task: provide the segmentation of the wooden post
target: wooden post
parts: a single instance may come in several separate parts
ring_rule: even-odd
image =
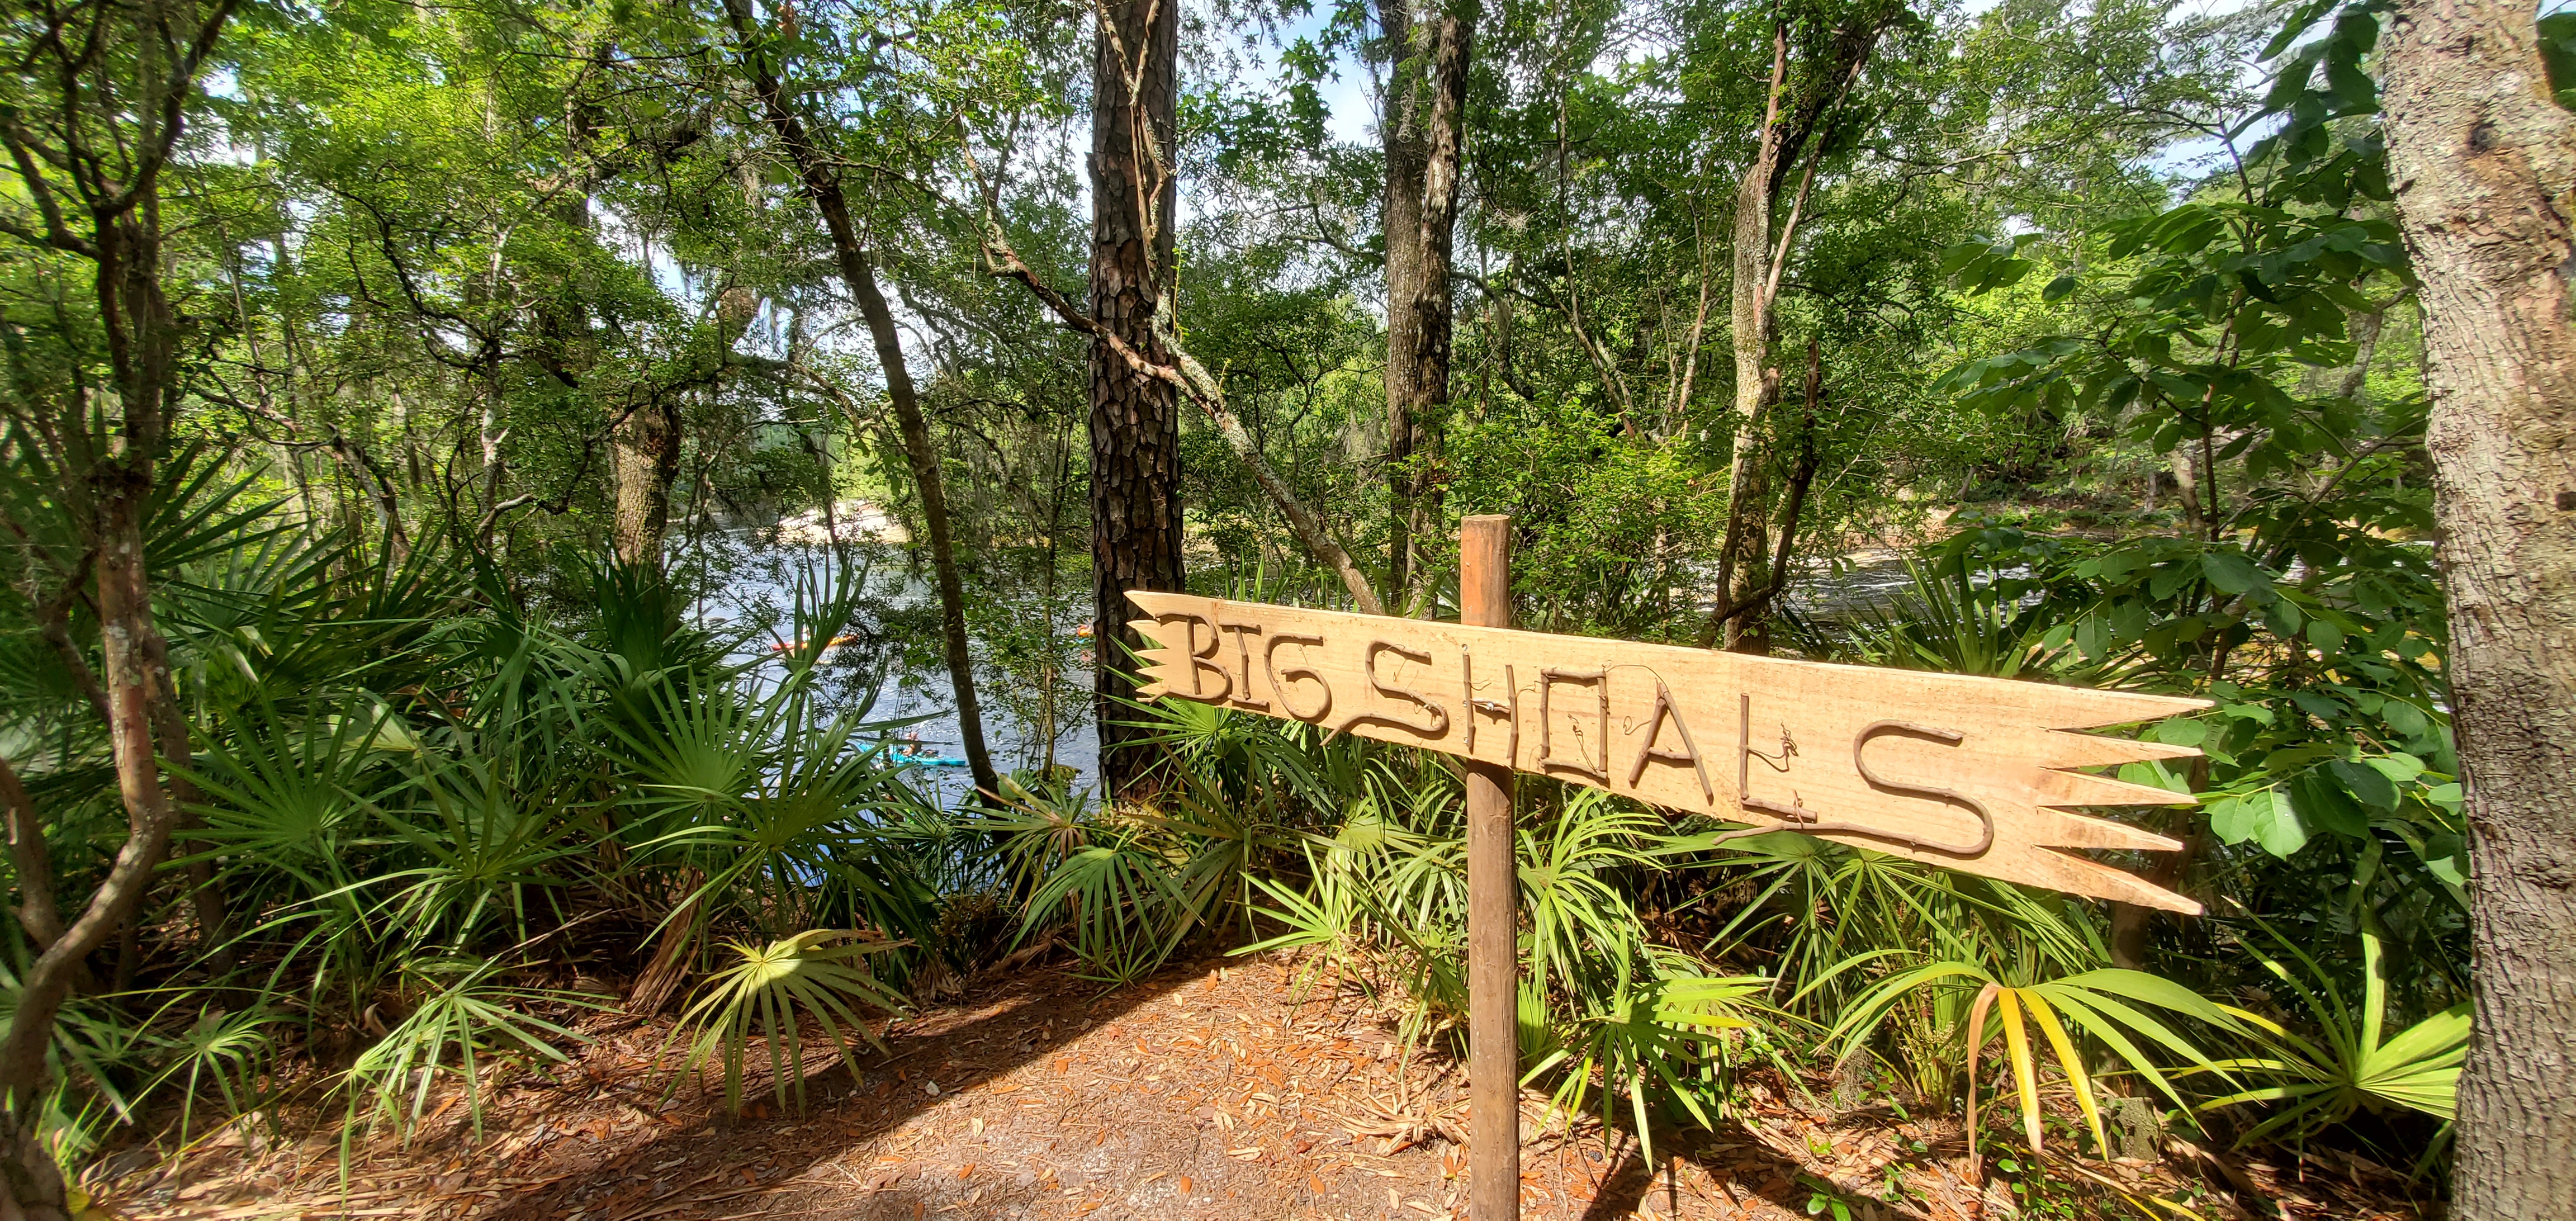
[[[1470,1104],[1469,1197],[1471,1221],[1500,1221],[1518,1217],[1519,1182],[1516,991],[1517,969],[1517,894],[1513,818],[1513,767],[1469,761],[1465,766],[1469,908],[1469,968]],[[1509,516],[1483,515],[1464,518],[1461,535],[1461,622],[1473,626],[1510,627]]]

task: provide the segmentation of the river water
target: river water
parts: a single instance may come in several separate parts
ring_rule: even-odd
[[[937,620],[933,587],[911,575],[886,547],[851,547],[853,575],[863,584],[857,612],[840,632],[851,640],[826,651],[821,671],[830,705],[870,723],[909,722],[868,736],[891,738],[926,755],[957,760],[966,753],[952,689],[933,627]],[[808,603],[834,580],[842,563],[828,545],[776,541],[776,527],[740,527],[710,540],[709,567],[718,573],[696,605],[699,624],[741,638],[733,656],[753,666],[755,678],[773,680],[782,672],[775,646],[788,638],[800,592]],[[1042,768],[1051,755],[1041,726],[1015,714],[1000,672],[979,663],[977,677],[981,718],[989,753],[1001,773]],[[1070,770],[1072,791],[1079,792],[1098,783],[1097,744],[1089,717],[1089,671],[1067,671],[1064,681],[1075,690],[1058,703],[1053,763]],[[963,766],[921,766],[909,772],[918,788],[951,807],[972,793],[971,776]],[[1070,641],[1080,620],[1051,625]],[[985,660],[985,642],[977,641],[978,662]]]

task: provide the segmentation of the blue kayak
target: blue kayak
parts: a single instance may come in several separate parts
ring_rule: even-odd
[[[968,760],[963,758],[942,756],[918,756],[899,754],[891,756],[899,766],[910,766],[940,768],[961,768],[969,766]]]

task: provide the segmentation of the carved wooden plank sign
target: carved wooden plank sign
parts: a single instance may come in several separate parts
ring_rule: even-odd
[[[1678,647],[1134,591],[1128,597],[1149,617],[1130,624],[1152,644],[1140,652],[1142,695],[1187,699],[1499,764],[1761,829],[1783,828],[1999,879],[2195,914],[2199,904],[2073,850],[2180,848],[2175,840],[2080,811],[2084,807],[2189,803],[2189,798],[2078,769],[2198,754],[2196,750],[2076,732],[2155,719],[2208,707],[2207,701],[2009,680],[1768,658]]]

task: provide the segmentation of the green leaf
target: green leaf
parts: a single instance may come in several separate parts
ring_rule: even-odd
[[[2561,11],[2540,18],[2536,24],[2545,73],[2552,89],[2562,93],[2576,90],[2576,12]]]
[[[2275,723],[2275,716],[2269,707],[2256,703],[2227,703],[2222,705],[2220,710],[2227,715],[2238,719],[2253,721],[2266,727]]]
[[[2289,786],[2299,821],[2304,825],[2357,839],[2366,838],[2368,834],[2368,815],[2333,780],[2325,769],[2313,769],[2299,775]]]
[[[2455,833],[2443,833],[2429,837],[2420,855],[2428,871],[2451,886],[2464,886],[2466,882],[2465,840]]]
[[[2394,811],[2398,795],[2395,782],[2378,768],[2361,763],[2338,759],[2329,763],[2329,769],[2347,792],[2364,804],[2381,811]]]
[[[2150,736],[2156,741],[2175,746],[2196,747],[2201,745],[2208,737],[2208,724],[2204,721],[2192,718],[2177,718],[2158,723],[2153,729]]]
[[[2340,627],[2323,618],[2313,618],[2306,624],[2306,635],[2310,643],[2323,653],[2331,655],[2340,652],[2343,646],[2345,634]]]
[[[2117,771],[2118,778],[2126,782],[2186,794],[2190,792],[2187,780],[2157,760],[2122,765]]]
[[[2395,785],[2410,784],[2429,770],[2422,760],[2411,754],[2396,752],[2391,754],[2366,758],[2361,762],[2381,773]]]
[[[2382,718],[2392,730],[2405,737],[2412,738],[2422,735],[2429,725],[2428,719],[2421,710],[2410,703],[2397,700],[2391,700],[2383,705]]]
[[[2071,294],[2079,284],[2073,275],[2059,275],[2042,289],[2042,298],[2044,302],[2053,303]]]
[[[2201,555],[2202,569],[2212,586],[2225,593],[2239,595],[2270,585],[2268,580],[2244,555],[2230,551],[2209,551]]]
[[[2233,844],[2254,841],[2275,857],[2287,859],[2306,845],[2310,836],[2292,803],[2269,788],[2253,793],[2221,800],[2210,806],[2211,828],[2226,843]]]

